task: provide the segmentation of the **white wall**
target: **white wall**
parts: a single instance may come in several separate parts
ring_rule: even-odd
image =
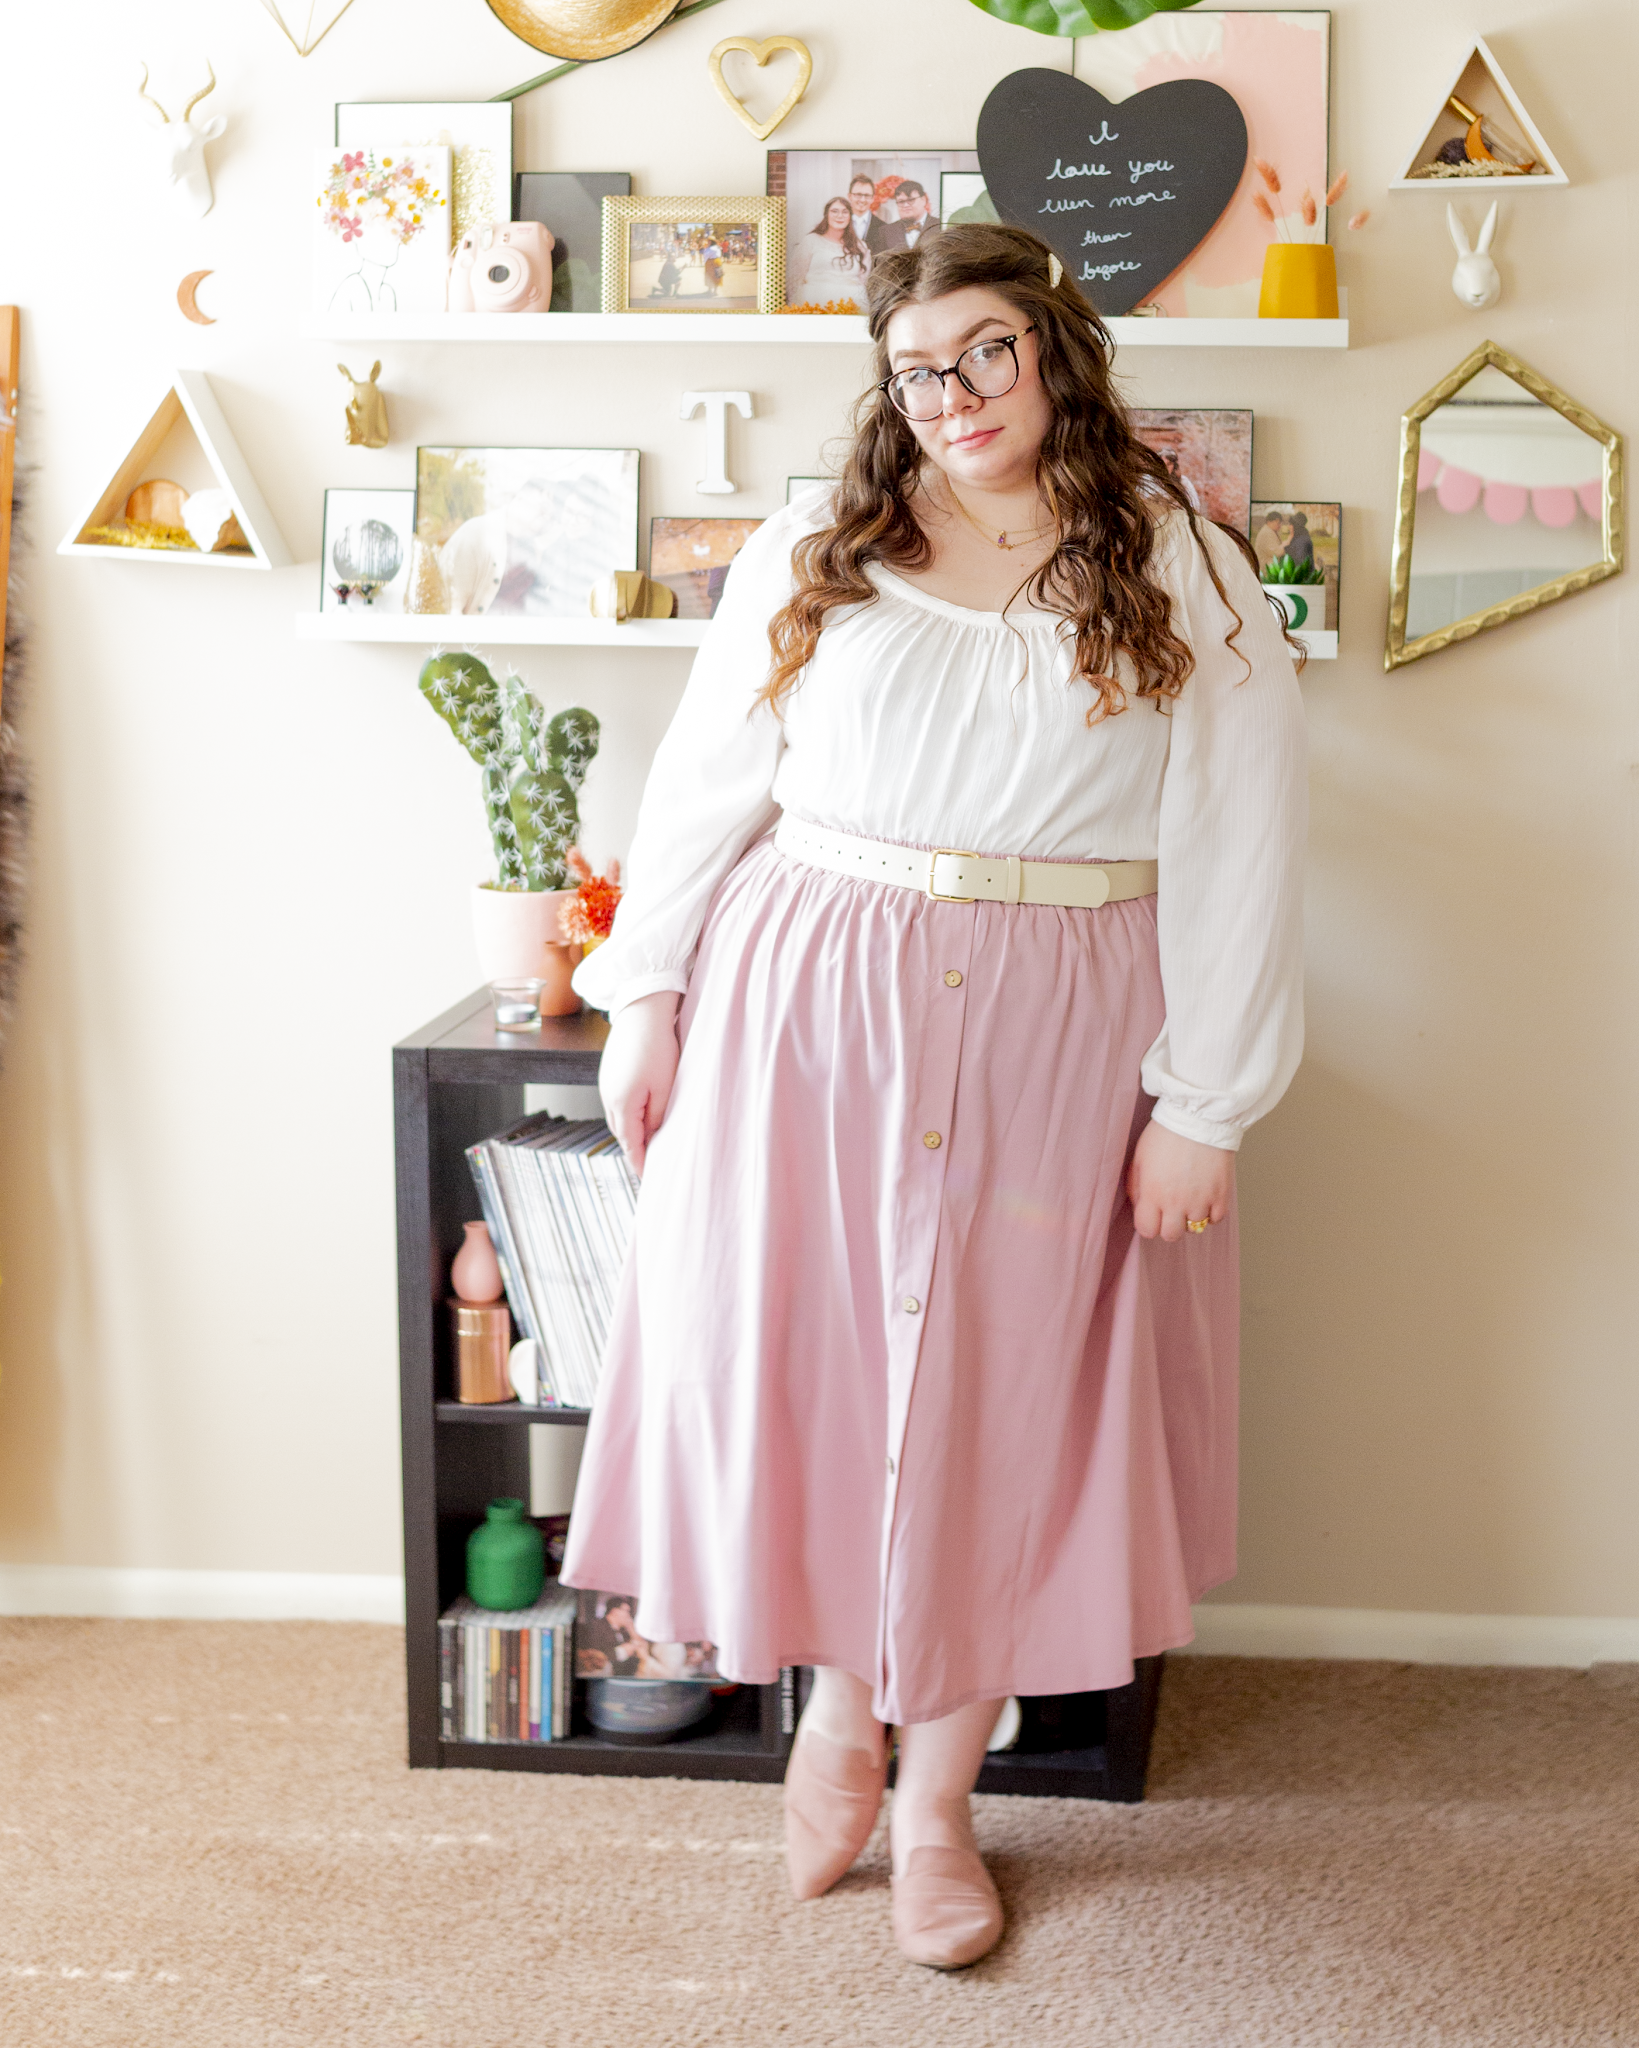
[[[38,790],[30,967],[0,1089],[0,1556],[18,1564],[381,1575],[398,1569],[389,1044],[475,983],[463,900],[486,855],[474,770],[415,692],[412,652],[297,646],[290,617],[314,604],[323,487],[411,482],[416,441],[621,443],[644,450],[644,513],[696,511],[702,428],[675,419],[682,387],[750,386],[760,417],[731,431],[732,510],[771,511],[841,422],[859,364],[840,349],[383,346],[395,440],[381,452],[344,449],[336,345],[303,340],[309,162],[336,99],[487,95],[546,68],[475,0],[358,0],[315,56],[300,62],[252,0],[93,0],[83,9],[36,8],[12,26],[0,137],[7,207],[0,293],[25,307],[23,458],[34,467],[33,675],[26,725]],[[1133,353],[1121,365],[1139,402],[1255,406],[1257,495],[1344,500],[1343,660],[1308,673],[1314,752],[1311,1055],[1287,1103],[1248,1143],[1244,1567],[1231,1602],[1504,1615],[1639,1616],[1631,1522],[1639,1124],[1631,1049],[1636,895],[1634,600],[1627,577],[1389,679],[1380,666],[1399,411],[1490,334],[1621,428],[1633,419],[1635,172],[1626,148],[1639,22],[1623,0],[1539,7],[1514,0],[1338,0],[1334,32],[1334,152],[1374,222],[1340,247],[1356,342],[1349,354]],[[964,144],[991,82],[1068,50],[947,0],[884,9],[861,0],[734,0],[625,57],[554,83],[519,106],[521,167],[631,168],[640,192],[761,190],[762,150],[715,99],[704,53],[723,34],[798,33],[815,52],[814,87],[778,137],[789,145]],[[178,363],[206,368],[301,567],[261,577],[60,560],[49,551]],[[1439,199],[1383,191],[1459,52],[1483,28],[1549,132],[1574,186],[1504,198],[1502,305],[1480,317],[1457,306]],[[648,758],[686,674],[681,655],[519,652],[547,705],[589,704],[606,734],[585,806],[595,852],[624,847]],[[217,208],[202,224],[176,220],[139,178],[136,57],[174,101],[208,52],[231,130],[213,152]],[[216,327],[187,327],[172,299],[183,272],[211,265]]]

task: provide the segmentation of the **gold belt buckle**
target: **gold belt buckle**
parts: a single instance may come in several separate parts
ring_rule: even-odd
[[[971,903],[978,899],[970,896],[948,895],[938,891],[934,886],[937,859],[943,857],[963,858],[977,860],[981,857],[975,852],[960,849],[940,848],[931,852],[925,893],[932,900],[960,903]]]

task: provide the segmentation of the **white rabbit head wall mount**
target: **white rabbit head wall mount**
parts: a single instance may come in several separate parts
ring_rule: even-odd
[[[1465,306],[1478,311],[1493,305],[1501,295],[1502,283],[1496,264],[1489,253],[1497,225],[1498,203],[1492,201],[1476,243],[1471,247],[1464,227],[1451,203],[1446,208],[1449,229],[1458,257],[1452,276],[1452,291]]]

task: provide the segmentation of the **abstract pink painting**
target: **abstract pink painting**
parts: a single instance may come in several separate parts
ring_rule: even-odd
[[[1115,102],[1159,83],[1189,78],[1210,80],[1233,95],[1248,125],[1249,159],[1241,183],[1218,225],[1148,301],[1170,317],[1256,318],[1265,249],[1273,235],[1295,241],[1326,240],[1324,196],[1328,183],[1329,10],[1284,12],[1190,12],[1158,14],[1124,31],[1076,41],[1076,76]],[[1257,156],[1276,167],[1283,187],[1274,207],[1284,216],[1274,231],[1253,206],[1254,193],[1263,189],[1251,160]],[[1300,213],[1306,188],[1317,201],[1316,225],[1305,226]]]

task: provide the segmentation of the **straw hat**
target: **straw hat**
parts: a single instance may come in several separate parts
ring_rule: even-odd
[[[488,0],[491,10],[510,31],[536,49],[561,59],[586,62],[607,58],[631,48],[652,34],[673,14],[680,0]]]

